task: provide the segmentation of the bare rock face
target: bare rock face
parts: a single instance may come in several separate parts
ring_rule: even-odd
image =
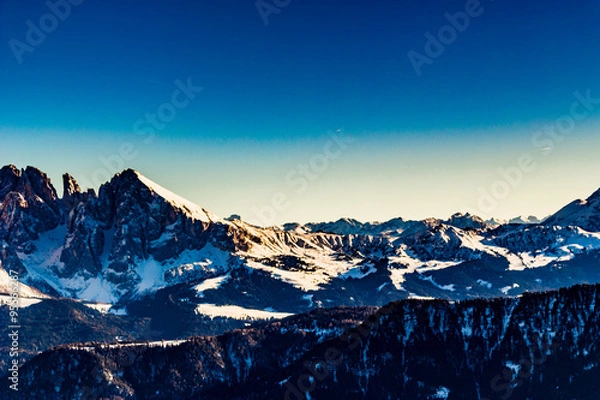
[[[0,263],[3,268],[8,271],[11,270],[16,271],[21,276],[25,276],[27,273],[27,271],[17,255],[14,248],[5,241],[0,239]]]
[[[23,187],[27,189],[31,188],[33,193],[31,193],[32,198],[35,195],[41,199],[43,203],[60,215],[60,203],[56,191],[47,175],[43,172],[36,168],[28,166],[23,172],[22,177],[24,177],[19,184],[23,183]],[[29,201],[34,199],[28,197]]]
[[[35,168],[29,167],[20,171],[11,165],[0,170],[0,232],[0,238],[20,250],[26,252],[34,251],[31,241],[38,239],[39,234],[56,228],[60,223],[62,212],[58,196],[47,175]]]
[[[112,245],[109,251],[109,269],[117,273],[123,273],[135,268],[139,260],[153,256],[159,261],[172,257],[187,249],[203,247],[207,240],[202,236],[207,227],[200,221],[195,221],[157,194],[140,180],[136,171],[128,170],[114,177],[108,184],[101,187],[96,206],[98,218],[106,229],[111,229],[113,233]]]
[[[1,168],[0,171],[0,202],[4,199],[9,192],[13,191],[16,186],[20,176],[20,171],[13,165],[9,165]]]
[[[20,171],[13,164],[0,169],[0,260],[4,269],[11,269],[19,272],[22,277],[27,276],[27,270],[17,255],[17,251],[29,254],[36,250],[33,242],[38,239],[40,234],[55,228],[60,224],[62,212],[57,195],[47,175],[32,167]]]
[[[104,249],[104,231],[101,226],[93,219],[94,213],[85,202],[80,202],[69,212],[68,228],[64,248],[61,255],[60,261],[63,262],[65,267],[60,271],[60,275],[64,277],[70,277],[80,272],[85,276],[95,276],[102,271],[102,266],[100,258]]]
[[[79,200],[80,201],[83,197],[80,187],[74,178],[69,174],[67,173],[63,175],[63,196],[62,198],[64,207],[69,210],[73,208]]]

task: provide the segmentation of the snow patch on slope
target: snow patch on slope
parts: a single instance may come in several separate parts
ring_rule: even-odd
[[[330,281],[330,277],[323,273],[308,273],[300,271],[293,271],[285,270],[265,265],[259,262],[251,261],[247,261],[247,265],[251,268],[268,272],[273,277],[289,284],[306,292],[313,291],[317,291],[322,289],[321,285],[325,284]]]
[[[441,386],[443,387],[439,387],[436,392],[433,396],[432,398],[435,399],[448,399],[448,398],[450,394],[450,390],[448,388]]]
[[[218,249],[209,243],[199,250],[188,250],[182,253],[177,257],[161,263],[151,258],[139,261],[137,272],[141,279],[137,287],[138,293],[151,292],[172,284],[194,280],[210,278],[228,272],[231,268],[234,261],[228,252]]]
[[[71,278],[59,278],[54,271],[64,269],[64,264],[59,260],[63,250],[67,229],[64,224],[55,229],[44,233],[34,243],[37,250],[29,254],[18,252],[17,255],[29,273],[28,280],[45,282],[52,287],[63,296],[79,298],[84,300],[108,303],[116,302],[119,293],[114,286],[104,280],[101,276],[91,277],[85,277],[79,274]]]
[[[118,291],[114,285],[106,281],[100,276],[90,278],[86,278],[80,275],[78,275],[70,279],[59,279],[65,291],[70,292],[71,296],[75,297],[82,300],[104,303],[115,303],[118,299]]]
[[[425,280],[430,282],[436,287],[442,290],[451,291],[451,292],[455,291],[455,284],[441,285],[436,282],[433,278],[432,276],[428,276],[420,275],[420,279]]]
[[[357,278],[365,276],[372,272],[360,273],[360,265],[361,259],[353,259],[352,261],[338,260],[332,255],[305,255],[301,259],[309,264],[311,271],[299,270],[288,270],[267,265],[257,261],[247,260],[246,262],[249,267],[267,272],[273,277],[290,284],[306,292],[320,290],[333,279],[339,277],[345,279],[353,275]]]
[[[138,263],[137,272],[141,280],[137,287],[138,293],[142,293],[159,289],[165,286],[164,273],[164,266],[152,258],[142,260]]]
[[[412,257],[402,248],[397,256],[388,257],[390,262],[404,266],[406,268],[390,268],[389,270],[391,275],[390,277],[397,290],[404,290],[401,284],[405,282],[405,275],[415,273],[415,272],[420,274],[443,269],[458,265],[462,261],[446,261],[432,260],[424,262],[415,257]],[[443,287],[437,286],[445,290],[454,290],[453,284],[448,286]],[[425,278],[424,279],[429,280],[429,278]],[[436,284],[432,281],[435,286]]]
[[[510,290],[515,288],[519,288],[520,286],[519,284],[515,283],[511,286],[506,286],[500,289],[501,292],[505,295],[507,295]]]
[[[47,282],[56,289],[60,290],[60,284],[54,276],[53,268],[61,269],[65,266],[60,260],[67,229],[65,225],[61,225],[53,230],[45,232],[40,235],[38,240],[34,242],[36,251],[28,254],[17,252],[18,257],[33,278]]]
[[[103,314],[106,314],[110,309],[113,305],[108,303],[90,303],[84,302],[83,305],[87,307],[95,310],[98,311]]]
[[[227,252],[219,249],[209,243],[199,250],[188,250],[182,253],[176,258],[166,261],[166,268],[164,273],[169,284],[172,284],[215,277],[229,271],[236,263],[240,263],[238,258],[233,257]]]
[[[20,308],[26,308],[32,305],[42,302],[44,300],[37,298],[31,298],[19,297],[16,305],[13,297],[8,295],[0,295],[0,305],[4,305],[13,306]]]
[[[373,263],[369,263],[362,265],[358,265],[344,273],[338,276],[341,279],[350,279],[348,278],[357,279],[362,279],[367,276],[377,271]]]
[[[226,275],[218,277],[207,279],[201,283],[192,288],[197,292],[197,297],[202,298],[204,297],[204,292],[208,290],[212,290],[217,289],[224,283],[228,281],[231,275]]]
[[[196,307],[195,313],[208,316],[212,318],[217,317],[222,317],[243,320],[258,320],[279,319],[294,315],[289,313],[270,311],[251,309],[247,309],[242,307],[230,305],[220,306],[213,304],[201,304]]]

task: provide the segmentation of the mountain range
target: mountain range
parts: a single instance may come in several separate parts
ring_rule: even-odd
[[[21,170],[11,165],[0,169],[0,260],[4,270],[19,271],[25,297],[42,300],[52,297],[68,298],[100,303],[112,313],[130,313],[129,306],[139,300],[176,287],[181,298],[195,304],[199,314],[228,316],[219,306],[235,305],[256,313],[277,304],[279,308],[271,312],[294,313],[324,306],[353,305],[382,305],[394,299],[417,297],[431,297],[457,300],[476,297],[487,297],[553,289],[570,284],[598,282],[597,251],[600,247],[600,189],[585,200],[575,201],[539,223],[489,223],[476,216],[458,213],[445,220],[430,218],[418,222],[397,218],[384,222],[365,223],[346,218],[333,222],[261,227],[252,225],[237,218],[222,218],[170,192],[136,171],[126,169],[96,191],[83,192],[69,173],[63,176],[63,194],[60,198],[47,175],[31,166]],[[272,299],[279,293],[285,293],[285,299]]]
[[[383,222],[361,222],[347,217],[334,222],[294,223],[267,227],[255,226],[234,215],[225,219],[175,194],[135,170],[124,170],[96,190],[82,191],[72,175],[64,174],[62,196],[46,174],[35,167],[19,169],[13,165],[0,168],[0,302],[9,303],[13,275],[18,273],[20,285],[20,315],[23,325],[45,327],[28,333],[29,340],[23,340],[22,361],[39,360],[38,352],[79,342],[91,342],[183,340],[195,335],[208,335],[215,340],[237,328],[260,332],[276,318],[287,322],[307,313],[352,307],[354,318],[337,320],[336,312],[330,312],[330,335],[307,342],[298,355],[350,328],[349,320],[357,323],[387,304],[427,304],[444,310],[455,302],[482,301],[483,307],[506,304],[521,296],[581,284],[600,283],[600,189],[584,200],[576,200],[541,221],[533,217],[519,217],[508,221],[484,220],[478,216],[458,213],[445,220],[430,218],[418,221],[396,218]],[[0,344],[0,364],[5,365],[10,344],[4,332]],[[126,383],[135,393],[143,383],[139,375]],[[274,360],[280,369],[292,365],[292,360]],[[79,349],[59,347],[50,357]],[[368,394],[369,377],[363,386],[351,390]],[[289,330],[297,334],[312,329],[308,325]],[[385,353],[369,362],[384,365]],[[117,388],[114,396],[131,397]],[[405,382],[407,393],[418,393]],[[247,384],[238,376],[235,384]],[[180,398],[187,398],[187,385]]]

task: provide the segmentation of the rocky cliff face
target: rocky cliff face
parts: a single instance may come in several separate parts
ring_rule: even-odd
[[[186,250],[202,248],[207,242],[209,236],[205,234],[211,223],[190,218],[183,210],[179,209],[157,194],[140,180],[136,171],[127,170],[100,188],[98,197],[81,196],[72,200],[73,206],[68,215],[66,240],[60,260],[66,267],[60,271],[66,276],[72,276],[83,271],[89,278],[101,274],[106,281],[115,285],[122,294],[131,291],[140,278],[136,270],[140,262],[151,257],[160,262],[172,258]]]
[[[37,169],[29,167],[24,170],[9,166],[0,169],[0,240],[5,244],[2,259],[4,268],[20,268],[33,286],[48,284],[59,292],[63,289],[43,280],[50,275],[69,280],[99,279],[114,286],[113,299],[132,293],[141,280],[138,267],[141,262],[150,258],[160,262],[174,258],[188,250],[201,249],[210,241],[215,242],[226,250],[234,248],[225,227],[211,227],[212,221],[196,219],[185,208],[179,207],[163,197],[141,180],[137,172],[130,170],[125,171],[100,188],[98,195],[91,191],[83,194],[72,176],[65,174],[63,178],[64,195],[60,200],[48,177]],[[22,261],[39,250],[40,258],[45,251],[53,263],[45,265],[44,272],[33,262],[26,262],[31,268],[24,267]]]
[[[30,252],[35,250],[31,242],[39,238],[39,234],[57,227],[61,220],[62,212],[60,201],[46,174],[32,167],[20,171],[13,166],[9,166],[0,169],[0,212],[0,240],[24,252]]]

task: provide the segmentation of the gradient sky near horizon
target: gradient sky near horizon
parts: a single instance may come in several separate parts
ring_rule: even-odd
[[[445,0],[412,2],[347,0],[343,4],[311,0],[293,1],[269,16],[267,26],[253,1],[83,1],[19,62],[10,45],[12,38],[25,43],[30,19],[35,26],[50,11],[46,3],[3,0],[0,4],[0,164],[33,165],[47,172],[61,191],[60,174],[70,172],[84,187],[97,185],[123,168],[134,168],[169,189],[223,217],[236,213],[252,223],[272,222],[260,213],[280,192],[287,206],[273,215],[273,222],[334,220],[342,216],[374,221],[400,216],[405,218],[446,217],[458,211],[508,218],[523,214],[544,217],[576,198],[584,198],[600,187],[600,100],[589,111],[580,105],[577,110],[590,112],[560,140],[536,133],[546,126],[556,126],[558,118],[570,116],[575,91],[600,99],[600,1],[595,0],[557,1],[480,1],[481,13],[417,76],[406,54],[412,50],[425,55],[426,31],[435,35],[448,22],[444,16],[465,10],[466,1]],[[149,141],[135,132],[134,123],[170,100],[178,79],[204,89]],[[337,158],[327,158],[327,168],[314,174],[302,191],[285,177],[320,157],[333,132],[340,130],[353,139]],[[522,154],[529,154],[536,166],[498,196],[506,180],[502,173],[518,166]],[[127,142],[136,157],[117,161],[120,147]]]

